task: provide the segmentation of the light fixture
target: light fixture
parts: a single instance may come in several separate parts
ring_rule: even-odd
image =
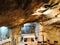
[[[42,7],[38,9],[35,11],[37,12],[46,10],[46,8]]]
[[[46,8],[42,7],[38,9],[31,15],[38,15],[38,16],[42,14],[42,11],[46,10]]]
[[[37,12],[36,12],[31,15],[41,15],[43,13]]]
[[[54,10],[49,9],[49,10],[46,11],[42,14],[48,14],[52,12]]]

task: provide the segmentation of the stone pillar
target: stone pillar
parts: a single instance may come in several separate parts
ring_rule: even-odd
[[[44,32],[44,41],[47,41],[47,34],[48,33]]]
[[[10,44],[14,45],[18,45],[18,35],[21,29],[21,27],[19,26],[14,27],[16,28],[11,29],[11,36],[12,42],[11,40],[12,43]]]
[[[47,41],[47,34],[44,29],[43,26],[44,25],[39,24],[39,41]]]

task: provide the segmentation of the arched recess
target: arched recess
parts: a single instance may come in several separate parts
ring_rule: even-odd
[[[24,24],[23,24],[20,31],[19,32],[19,37],[20,35],[19,40],[20,42],[18,43],[20,43],[22,39],[23,41],[22,36],[24,34],[29,34],[27,35],[31,34],[35,36],[36,39],[36,36],[38,41],[39,35],[39,31],[38,26],[38,22],[28,22]]]

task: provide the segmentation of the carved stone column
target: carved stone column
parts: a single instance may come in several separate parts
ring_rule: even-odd
[[[44,26],[40,24],[39,25],[39,41],[47,41],[47,34],[44,29]]]
[[[11,40],[12,43],[10,44],[14,45],[18,45],[18,35],[21,29],[21,26],[16,26],[15,28],[11,29],[11,36],[12,42]]]

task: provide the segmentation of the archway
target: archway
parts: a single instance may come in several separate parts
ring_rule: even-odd
[[[19,37],[20,35],[19,40],[20,45],[22,45],[22,41],[23,42],[26,42],[24,41],[29,42],[33,42],[37,43],[39,36],[38,23],[39,22],[30,22],[23,24],[21,28],[21,31],[19,33]],[[23,44],[24,45],[26,43]]]

